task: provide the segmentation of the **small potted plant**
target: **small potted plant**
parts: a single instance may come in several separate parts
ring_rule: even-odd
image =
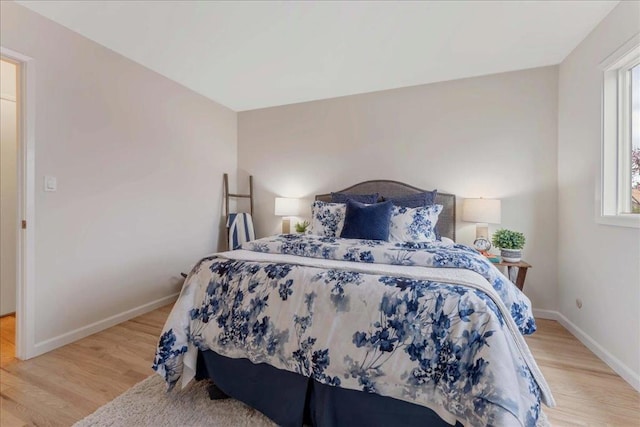
[[[508,262],[519,262],[521,258],[522,249],[525,243],[525,237],[523,233],[506,229],[500,229],[494,233],[492,240],[493,246],[500,248],[503,261]]]
[[[295,224],[295,229],[297,233],[305,233],[310,224],[309,222],[305,220],[302,223],[298,222]]]

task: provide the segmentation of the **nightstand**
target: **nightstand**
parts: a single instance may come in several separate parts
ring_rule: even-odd
[[[507,267],[508,272],[507,277],[511,280],[513,269],[517,267],[517,277],[515,283],[518,288],[522,291],[523,289],[526,276],[528,269],[533,267],[531,265],[523,261],[518,262],[514,263],[502,261],[498,262],[493,262],[494,265],[499,266]]]

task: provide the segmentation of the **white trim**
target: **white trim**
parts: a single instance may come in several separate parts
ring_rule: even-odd
[[[640,33],[637,33],[628,40],[614,52],[598,64],[603,71],[613,68],[618,64],[625,61],[627,56],[640,44]]]
[[[179,293],[175,293],[170,295],[142,305],[71,331],[35,344],[35,352],[34,357],[40,355],[98,332],[159,308],[174,302],[178,299]]]
[[[630,107],[629,92],[630,85],[629,70],[640,62],[640,33],[637,33],[599,64],[603,74],[601,96],[601,151],[599,176],[596,182],[595,211],[595,222],[599,224],[625,227],[640,228],[640,214],[633,214],[629,213],[631,205],[631,170],[628,156],[631,151],[631,145],[630,124],[627,117],[631,115]]]
[[[552,310],[534,309],[533,313],[536,318],[555,320],[559,323],[580,341],[584,345],[635,389],[640,391],[640,375],[636,373],[603,347],[590,336],[567,318],[560,312]]]
[[[534,318],[539,319],[545,319],[558,321],[559,316],[559,312],[553,310],[539,309],[533,309],[533,312]]]
[[[17,101],[17,97],[13,95],[8,93],[4,93],[0,92],[0,99],[15,102]]]
[[[603,347],[585,332],[573,323],[561,313],[558,312],[558,322],[570,332],[598,357],[603,361],[635,389],[640,391],[640,375],[634,372],[627,366]]]
[[[19,63],[19,70],[20,74],[18,91],[19,105],[18,141],[19,145],[17,164],[18,174],[17,184],[18,192],[18,221],[27,220],[27,230],[20,230],[17,246],[17,264],[16,333],[16,357],[20,359],[27,359],[35,356],[35,198],[35,123],[36,101],[35,84],[36,80],[35,71],[36,64],[34,59],[4,47],[0,46],[0,55]]]
[[[607,215],[601,214],[596,216],[596,221],[598,224],[615,226],[636,228],[640,228],[640,215],[636,214],[629,214]]]
[[[636,47],[633,51],[635,55],[633,61],[629,61],[617,71],[618,91],[618,160],[617,164],[618,168],[618,178],[617,211],[618,215],[631,212],[631,175],[632,177],[630,156],[632,151],[631,118],[633,113],[631,103],[631,69],[640,64],[640,42]],[[640,219],[640,215],[635,215]]]

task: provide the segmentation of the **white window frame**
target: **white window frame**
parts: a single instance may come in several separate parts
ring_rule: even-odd
[[[640,214],[629,213],[631,205],[631,125],[630,121],[631,113],[630,87],[631,83],[629,70],[640,63],[640,33],[633,37],[600,64],[603,71],[602,106],[602,139],[600,173],[596,202],[596,222],[603,224],[610,225],[640,228]]]

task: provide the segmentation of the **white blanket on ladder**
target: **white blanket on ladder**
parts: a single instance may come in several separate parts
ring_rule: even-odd
[[[231,250],[239,248],[244,243],[250,241],[255,240],[255,233],[253,225],[252,217],[250,213],[231,213],[227,220],[228,234],[229,242],[228,240],[229,249]]]

